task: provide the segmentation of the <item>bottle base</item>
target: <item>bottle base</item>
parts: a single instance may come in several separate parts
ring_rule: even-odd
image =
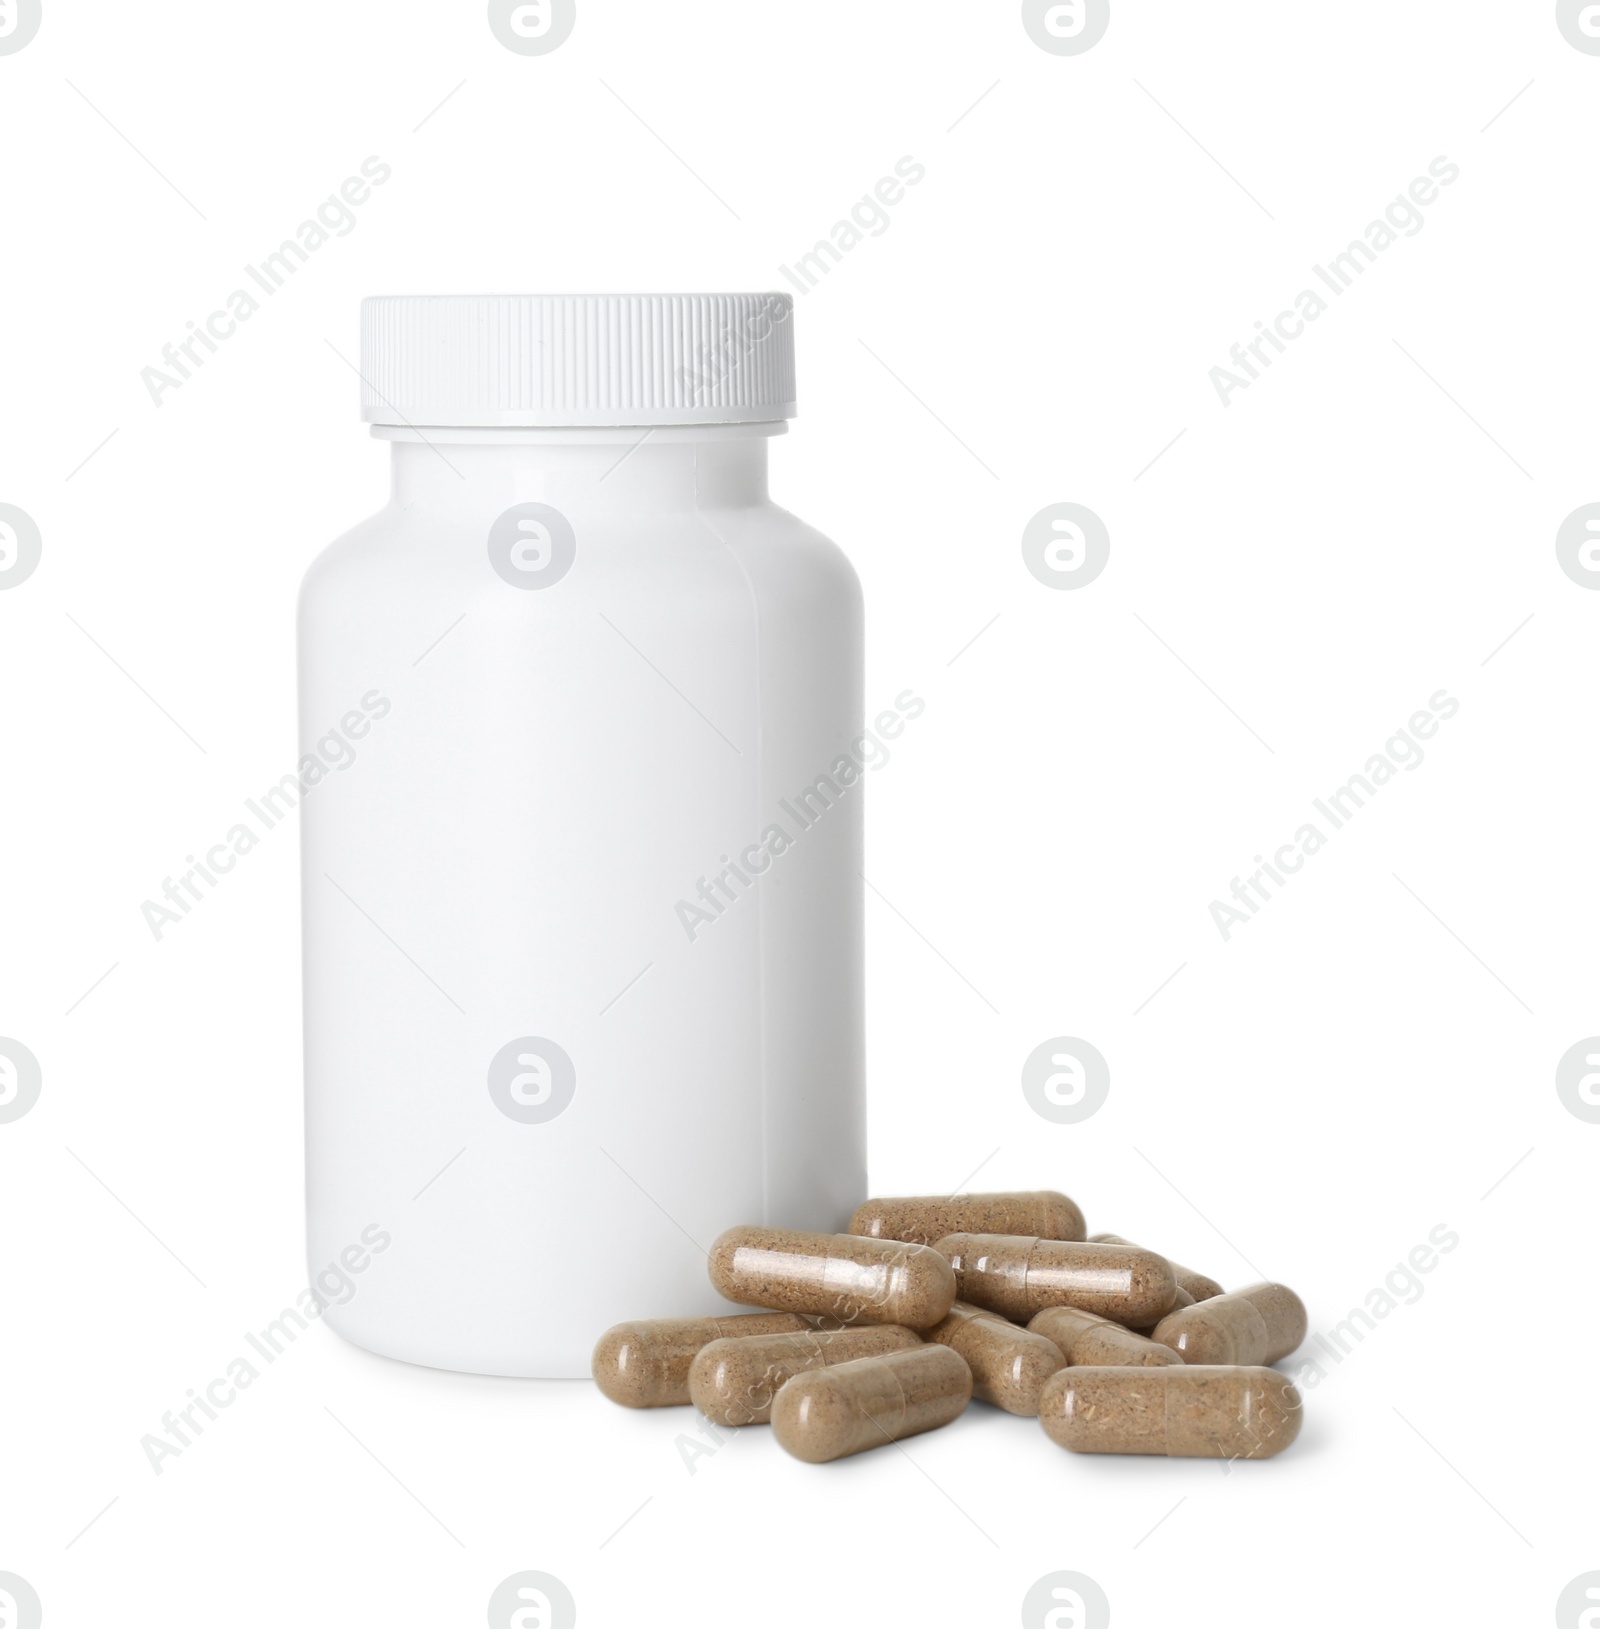
[[[466,1351],[420,1337],[414,1331],[401,1334],[351,1326],[337,1316],[338,1308],[330,1308],[321,1320],[347,1344],[377,1356],[415,1366],[445,1372],[501,1378],[560,1381],[592,1380],[589,1352],[555,1350],[533,1353]]]

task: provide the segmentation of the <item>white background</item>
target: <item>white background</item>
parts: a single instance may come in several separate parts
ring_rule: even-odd
[[[1597,1030],[1594,707],[1600,602],[1557,567],[1556,527],[1597,491],[1594,183],[1600,63],[1562,38],[1550,5],[1118,1],[1105,39],[1076,57],[1040,50],[1010,4],[581,0],[572,38],[547,57],[505,50],[476,4],[46,4],[39,37],[0,63],[0,496],[39,523],[43,563],[0,602],[4,782],[0,1026],[42,1062],[39,1104],[0,1132],[0,1566],[33,1584],[50,1624],[478,1624],[503,1577],[538,1568],[566,1582],[583,1624],[1015,1623],[1028,1586],[1061,1568],[1096,1579],[1118,1624],[1546,1623],[1569,1579],[1600,1564],[1593,1492],[1594,1180],[1600,1133],[1557,1099],[1557,1059]],[[877,1191],[1036,1186],[1064,1188],[1090,1217],[1231,1283],[1284,1278],[1328,1332],[1441,1223],[1461,1242],[1308,1393],[1304,1436],[1281,1460],[1243,1465],[1067,1457],[1028,1422],[975,1407],[951,1429],[820,1471],[787,1459],[764,1431],[688,1456],[689,1411],[622,1412],[588,1387],[445,1376],[367,1356],[317,1326],[158,1478],[139,1446],[302,1288],[296,839],[283,827],[159,945],[139,908],[293,763],[293,598],[312,555],[385,499],[387,453],[356,422],[357,301],[369,292],[768,288],[906,154],[928,174],[797,308],[802,417],[773,451],[773,493],[849,551],[867,592],[870,709],[913,687],[928,705],[868,789],[871,1149]],[[154,407],[141,375],[374,153],[394,176],[197,375]],[[1207,375],[1444,154],[1461,177],[1260,380],[1223,407]],[[1228,943],[1207,910],[1443,688],[1460,712]],[[1021,1060],[1056,1035],[1088,1037],[1110,1060],[1110,1100],[1083,1125],[1047,1124],[1022,1099]],[[1028,517],[1063,500],[1090,506],[1111,531],[1109,567],[1081,591],[1052,592],[1023,567]]]

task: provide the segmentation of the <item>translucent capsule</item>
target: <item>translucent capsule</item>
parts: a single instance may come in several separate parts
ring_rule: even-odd
[[[1194,1298],[1179,1285],[1172,1305],[1167,1314],[1163,1314],[1159,1317],[1152,1317],[1146,1314],[1135,1320],[1130,1320],[1126,1326],[1132,1331],[1143,1334],[1149,1334],[1162,1317],[1188,1306],[1196,1304]]]
[[[1307,1332],[1307,1313],[1299,1297],[1285,1285],[1265,1283],[1196,1303],[1161,1320],[1152,1331],[1153,1339],[1171,1347],[1189,1364],[1271,1364],[1299,1348]]]
[[[953,1265],[962,1299],[1024,1323],[1049,1305],[1073,1305],[1123,1323],[1156,1320],[1172,1309],[1177,1287],[1166,1260],[1139,1247],[1044,1240],[1038,1238],[957,1233],[940,1240],[937,1248]]]
[[[1053,1441],[1074,1452],[1142,1454],[1225,1459],[1260,1459],[1274,1456],[1292,1443],[1301,1427],[1301,1396],[1289,1378],[1267,1367],[1180,1366],[1163,1368],[1071,1367],[1061,1371],[1046,1385],[1040,1404],[1040,1422]]]
[[[1057,1345],[1068,1365],[1161,1367],[1183,1364],[1177,1352],[1109,1319],[1072,1307],[1051,1307],[1037,1313],[1027,1327]]]
[[[945,1425],[961,1414],[972,1394],[972,1377],[966,1361],[947,1346],[930,1344],[917,1349],[861,1359],[796,1375],[781,1388],[772,1407],[771,1421],[775,1438],[792,1456],[814,1464],[834,1460]]]
[[[1196,1302],[1207,1300],[1224,1293],[1222,1285],[1213,1279],[1185,1267],[1168,1257],[1168,1261],[1180,1290],[1185,1291]],[[1100,1233],[1090,1236],[1090,1242],[1128,1245],[1133,1242],[1113,1233]]]
[[[824,1366],[921,1346],[921,1338],[911,1330],[891,1325],[871,1325],[831,1332],[782,1333],[748,1338],[716,1340],[701,1349],[689,1367],[688,1396],[697,1408],[718,1425],[739,1426],[767,1423],[776,1392],[796,1374]]]
[[[869,1199],[852,1216],[848,1230],[851,1234],[931,1245],[953,1233],[1026,1235],[1058,1240],[1083,1240],[1086,1225],[1080,1208],[1066,1195],[1051,1190],[1013,1193],[969,1194],[952,1197],[924,1197]]]
[[[1016,1415],[1032,1416],[1038,1413],[1038,1400],[1044,1384],[1066,1361],[1057,1345],[1043,1333],[1033,1333],[985,1309],[957,1302],[947,1318],[927,1332],[926,1338],[958,1353],[967,1363],[972,1373],[972,1394],[980,1400]]]
[[[708,1261],[711,1280],[718,1292],[731,1301],[835,1319],[842,1324],[860,1322],[896,1324],[918,1330],[932,1327],[947,1315],[956,1297],[956,1279],[950,1265],[938,1251],[913,1243],[748,1226],[728,1229],[713,1244]]]
[[[689,1404],[688,1376],[695,1354],[712,1341],[808,1330],[805,1320],[791,1313],[768,1312],[745,1315],[630,1321],[615,1326],[603,1333],[592,1355],[591,1372],[602,1393],[612,1401],[630,1407],[642,1408]]]

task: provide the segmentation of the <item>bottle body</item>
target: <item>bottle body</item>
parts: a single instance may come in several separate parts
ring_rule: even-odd
[[[395,432],[395,500],[314,563],[301,600],[301,734],[307,755],[352,712],[365,724],[351,761],[306,792],[302,807],[309,1249],[315,1273],[376,1227],[392,1240],[325,1316],[353,1342],[407,1360],[488,1374],[586,1376],[594,1338],[621,1320],[724,1311],[706,1276],[705,1249],[734,1221],[839,1230],[865,1194],[860,845],[862,699],[861,610],[855,575],[834,546],[766,499],[764,425],[651,432]]]

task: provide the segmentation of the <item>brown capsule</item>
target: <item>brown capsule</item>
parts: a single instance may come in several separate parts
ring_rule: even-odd
[[[809,1327],[802,1318],[790,1313],[771,1312],[743,1315],[630,1321],[606,1330],[595,1347],[591,1367],[593,1377],[605,1397],[624,1406],[642,1408],[689,1404],[688,1375],[694,1356],[707,1344],[722,1339],[805,1331]]]
[[[848,1229],[850,1234],[930,1245],[953,1233],[1029,1235],[1054,1240],[1083,1240],[1086,1224],[1081,1210],[1068,1196],[1051,1190],[1013,1193],[967,1194],[958,1196],[868,1199],[852,1216]]]
[[[1161,1319],[1160,1317],[1152,1318],[1147,1315],[1135,1321],[1130,1321],[1127,1327],[1141,1334],[1148,1334]],[[1169,1313],[1196,1304],[1193,1296],[1179,1286]]]
[[[1063,1354],[1046,1333],[1032,1332],[984,1309],[957,1301],[949,1316],[927,1333],[927,1340],[949,1347],[966,1361],[972,1373],[972,1395],[982,1401],[1016,1415],[1036,1416],[1039,1396],[1045,1382],[1064,1365]]]
[[[955,1269],[961,1298],[1024,1323],[1049,1305],[1073,1305],[1125,1323],[1159,1318],[1171,1309],[1177,1288],[1167,1261],[1152,1252],[1128,1246],[1042,1240],[1037,1238],[957,1233],[939,1241],[938,1247]]]
[[[898,1324],[911,1329],[928,1329],[946,1316],[956,1297],[956,1280],[949,1263],[934,1249],[910,1243],[747,1226],[729,1229],[715,1240],[708,1259],[711,1282],[729,1301],[827,1317],[843,1324],[859,1322]]]
[[[1263,1283],[1204,1301],[1163,1318],[1151,1333],[1153,1339],[1171,1347],[1189,1364],[1204,1365],[1226,1364],[1257,1365],[1273,1363],[1295,1351],[1307,1336],[1307,1313],[1299,1297],[1285,1285]]]
[[[1227,1459],[1267,1459],[1292,1444],[1300,1428],[1302,1407],[1298,1391],[1286,1376],[1267,1367],[1179,1366],[1166,1368],[1073,1367],[1063,1370],[1048,1383],[1041,1399],[1040,1420],[1050,1439],[1073,1452],[1144,1454]]]
[[[689,1398],[705,1416],[720,1425],[739,1426],[768,1423],[774,1396],[787,1380],[806,1370],[921,1346],[921,1338],[910,1329],[889,1325],[872,1325],[831,1332],[782,1333],[743,1339],[719,1339],[702,1348],[690,1366],[688,1382]]]
[[[1067,1364],[1080,1366],[1159,1367],[1181,1365],[1183,1360],[1173,1350],[1109,1319],[1072,1307],[1053,1307],[1036,1314],[1027,1328],[1053,1342],[1063,1354]]]
[[[814,1464],[831,1461],[948,1424],[963,1411],[972,1393],[972,1378],[967,1363],[949,1347],[930,1343],[913,1350],[866,1358],[797,1375],[782,1387],[772,1407],[771,1421],[775,1438],[792,1456]]]
[[[1213,1279],[1185,1267],[1168,1257],[1168,1261],[1180,1290],[1185,1290],[1195,1303],[1206,1300],[1224,1293],[1222,1285]],[[1132,1241],[1111,1233],[1100,1233],[1090,1236],[1091,1242],[1131,1245]]]

